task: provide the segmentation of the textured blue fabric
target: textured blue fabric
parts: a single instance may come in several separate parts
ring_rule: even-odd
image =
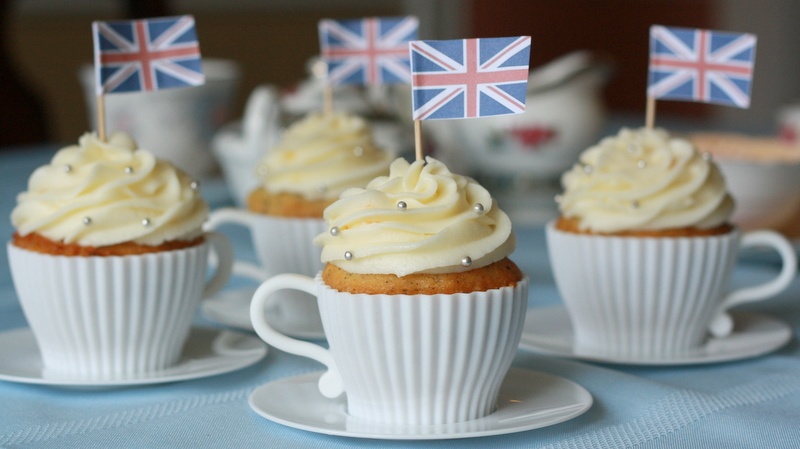
[[[417,442],[366,440],[322,435],[289,428],[259,417],[246,403],[251,391],[268,381],[322,369],[319,364],[272,349],[266,359],[256,365],[232,373],[184,382],[118,389],[73,389],[0,382],[0,448],[170,447],[305,448],[575,448],[795,448],[800,447],[800,350],[797,337],[800,327],[800,279],[796,278],[791,287],[774,300],[741,308],[782,318],[794,329],[794,337],[786,347],[766,356],[741,361],[694,366],[643,367],[585,363],[519,351],[514,366],[544,371],[573,380],[588,389],[596,400],[592,408],[580,417],[555,426],[508,435],[470,439]],[[53,147],[0,152],[0,235],[10,236],[12,229],[7,218],[32,169],[51,158]],[[521,229],[515,259],[532,280],[530,308],[559,303],[548,262],[542,229]],[[0,255],[0,332],[26,326],[10,278],[5,252]],[[736,285],[773,277],[776,267],[767,259],[746,259],[738,264],[732,281]],[[213,179],[202,182],[202,188],[213,208],[231,203],[220,180]],[[223,228],[235,243],[237,254],[254,259],[247,235],[242,230]],[[218,326],[198,315],[197,325]],[[235,280],[229,288],[242,287],[247,281]]]

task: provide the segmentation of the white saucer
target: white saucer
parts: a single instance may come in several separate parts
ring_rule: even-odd
[[[690,352],[664,358],[639,359],[605,355],[576,353],[573,347],[572,325],[567,310],[563,305],[548,307],[534,308],[528,309],[519,348],[536,352],[591,361],[619,364],[644,365],[684,365],[712,363],[737,360],[759,356],[775,350],[786,344],[791,338],[792,330],[785,322],[763,315],[744,312],[730,312],[734,322],[734,330],[729,336],[722,338],[711,338],[705,345]]]
[[[0,380],[22,383],[76,387],[108,387],[131,386],[180,381],[211,376],[234,371],[251,365],[262,359],[267,354],[267,346],[258,338],[237,332],[204,328],[193,328],[186,342],[184,352],[177,365],[169,368],[125,379],[104,381],[59,377],[44,372],[40,352],[32,332],[29,328],[20,328],[0,333]]]
[[[496,411],[487,417],[462,423],[424,426],[407,426],[369,422],[351,417],[346,413],[346,399],[344,395],[334,399],[325,398],[319,392],[317,383],[322,373],[318,372],[280,379],[266,384],[254,390],[249,399],[250,407],[261,416],[287,426],[318,433],[351,437],[396,440],[427,440],[477,437],[512,433],[544,427],[563,422],[578,416],[587,411],[593,403],[592,395],[581,386],[569,380],[541,372],[511,368],[501,387]]]
[[[223,324],[249,330],[254,330],[250,318],[250,303],[256,287],[231,290],[224,290],[204,300],[201,306],[202,311],[208,318]],[[280,332],[293,337],[307,339],[324,339],[325,335],[320,320],[298,321],[293,321],[290,325],[286,325],[277,314],[277,310],[267,312],[267,320],[274,328]]]

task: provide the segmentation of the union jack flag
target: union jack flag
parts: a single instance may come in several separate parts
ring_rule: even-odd
[[[531,42],[530,36],[519,37],[434,41],[415,41],[410,44],[412,87],[413,120],[433,119],[468,118],[522,113],[525,109]]]
[[[754,67],[756,37],[751,34],[730,33],[696,29],[677,28],[655,25],[650,28],[650,55],[648,95],[653,98],[693,101],[719,104],[745,108],[749,107],[751,84]]]
[[[113,22],[93,22],[93,30],[95,57],[96,90],[98,94],[140,91],[150,91],[169,88],[202,85],[205,80],[201,64],[201,59],[194,18],[187,15],[175,17]]]
[[[319,31],[322,57],[328,66],[328,81],[331,85],[354,84],[408,84],[410,80],[408,42],[417,38],[418,19],[412,16],[391,18],[370,18],[343,20],[324,19],[319,22]]]

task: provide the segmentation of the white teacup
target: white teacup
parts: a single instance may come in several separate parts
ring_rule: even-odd
[[[207,230],[215,230],[224,225],[231,224],[243,226],[249,230],[259,265],[238,260],[233,263],[233,273],[261,282],[279,273],[295,273],[312,276],[322,269],[321,249],[313,244],[313,239],[319,234],[326,231],[327,227],[323,219],[307,218],[291,218],[265,215],[238,208],[220,208],[212,212],[205,226]],[[321,326],[319,314],[314,297],[301,291],[288,291],[281,294],[281,301],[275,303],[274,314],[278,319],[276,323],[282,331],[289,332],[296,327]]]
[[[709,336],[723,337],[732,333],[733,323],[726,310],[739,304],[766,299],[779,293],[791,284],[797,269],[797,257],[791,244],[779,234],[771,231],[755,231],[741,235],[736,229],[724,235],[689,237],[625,237],[576,234],[557,230],[552,221],[546,228],[549,255],[556,283],[573,325],[576,353],[640,359],[655,359],[685,353],[703,345]],[[780,274],[769,282],[725,293],[740,248],[762,245],[773,247],[780,255],[783,264]]]
[[[258,335],[269,344],[281,350],[317,360],[328,368],[319,381],[320,392],[327,397],[337,397],[345,391],[349,415],[361,420],[402,425],[430,425],[463,422],[484,417],[494,411],[501,383],[509,369],[519,343],[527,306],[528,278],[514,286],[481,292],[429,295],[352,294],[335,290],[324,284],[319,273],[315,279],[291,273],[271,277],[256,290],[250,309],[252,323]],[[315,295],[330,349],[288,337],[274,330],[264,318],[264,310],[274,301],[272,293],[284,289],[300,290]]]
[[[8,243],[7,248],[13,281],[24,313],[39,346],[46,375],[84,380],[119,380],[148,374],[168,368],[178,362],[198,305],[203,297],[213,294],[224,286],[230,277],[233,254],[230,244],[223,235],[207,233],[203,244],[183,249],[138,255],[98,257],[58,256],[29,251]],[[206,282],[209,250],[215,251],[218,260],[215,274]]]

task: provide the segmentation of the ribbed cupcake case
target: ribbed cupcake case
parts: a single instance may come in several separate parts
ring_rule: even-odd
[[[234,266],[234,273],[262,281],[269,277],[283,273],[295,273],[312,277],[322,269],[321,256],[321,249],[313,244],[313,239],[327,229],[324,220],[309,218],[292,218],[264,215],[240,209],[225,208],[213,211],[207,225],[208,229],[217,229],[224,224],[238,224],[247,228],[251,234],[255,251],[260,265],[257,267],[245,262],[237,262]],[[277,305],[279,315],[288,326],[295,322],[319,322],[319,316],[314,297],[304,292],[288,290],[281,293],[282,299]]]
[[[572,321],[576,353],[645,359],[678,354],[700,346],[706,341],[710,324],[720,305],[737,255],[739,236],[738,231],[719,236],[682,238],[646,238],[581,235],[558,231],[548,227],[548,249],[557,286]]]
[[[348,414],[366,421],[414,425],[445,424],[474,420],[492,413],[495,408],[500,386],[510,366],[519,342],[526,311],[528,284],[527,279],[515,286],[483,292],[446,295],[372,295],[340,293],[323,285],[318,300],[327,338],[346,391]]]
[[[38,343],[47,374],[62,377],[111,380],[146,374],[174,365],[179,359],[197,306],[202,297],[207,269],[207,258],[209,243],[195,247],[159,253],[118,257],[68,257],[47,255],[20,249],[9,243],[8,250],[13,280],[25,315]]]

